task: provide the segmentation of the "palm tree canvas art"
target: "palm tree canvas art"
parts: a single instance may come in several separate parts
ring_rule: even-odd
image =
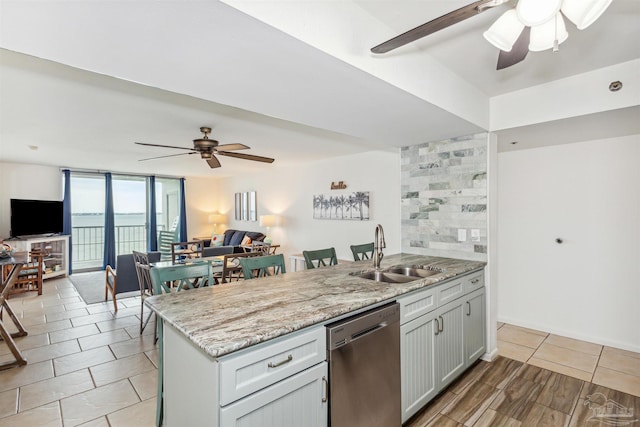
[[[354,192],[347,195],[328,196],[323,194],[313,196],[313,219],[319,219],[346,220],[369,220],[369,192]]]

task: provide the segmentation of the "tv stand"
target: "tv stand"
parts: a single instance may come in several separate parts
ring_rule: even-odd
[[[44,270],[43,279],[61,276],[67,276],[69,267],[69,235],[36,235],[34,236],[21,236],[17,238],[13,238],[6,241],[17,251],[24,251],[29,252],[35,249],[39,249],[44,255]]]

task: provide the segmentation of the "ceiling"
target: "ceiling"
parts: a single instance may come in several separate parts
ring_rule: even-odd
[[[358,14],[352,35],[327,31],[326,38],[336,46],[342,44],[369,61],[367,48],[467,3],[463,1],[358,0],[340,3],[321,1],[290,2],[282,1],[244,2],[240,5],[215,1],[128,1],[89,0],[82,2],[0,0],[0,160],[90,169],[183,176],[228,176],[373,150],[395,150],[401,146],[453,137],[488,129],[489,97],[640,58],[640,40],[640,0],[615,0],[598,22],[582,32],[569,26],[570,37],[558,53],[531,53],[524,62],[501,72],[494,71],[498,52],[480,36],[501,13],[494,9],[376,59],[373,65],[386,73],[384,78],[326,45],[320,50],[302,32],[315,30],[303,18],[277,21],[272,17],[298,13],[312,6],[328,10],[310,17],[320,33],[327,17],[336,16],[348,2],[350,14]],[[221,157],[222,168],[212,170],[195,155],[139,162],[143,158],[173,154],[178,150],[136,146],[133,141],[190,147],[201,126],[213,127],[212,137],[222,143],[242,143],[252,147],[247,153],[277,158],[273,165]],[[424,80],[425,93],[396,83],[410,72]],[[409,59],[425,60],[411,69],[393,65]],[[360,20],[375,24],[371,30],[356,34]],[[256,7],[250,16],[234,7]]]

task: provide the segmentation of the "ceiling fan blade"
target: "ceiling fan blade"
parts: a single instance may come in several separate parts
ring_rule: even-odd
[[[218,150],[228,151],[237,150],[249,149],[251,148],[243,144],[235,143],[233,144],[227,144],[219,145],[215,148]]]
[[[221,167],[221,165],[219,161],[213,154],[211,158],[206,160],[210,167],[213,168],[217,168]]]
[[[262,162],[269,163],[273,163],[275,159],[265,157],[247,154],[241,153],[228,152],[222,151],[218,151],[217,154],[220,155],[242,159]]]
[[[417,27],[376,46],[371,49],[371,52],[378,54],[385,53],[443,29],[474,16],[490,8],[498,6],[508,0],[480,0],[443,15]]]
[[[182,147],[176,146],[172,146],[155,144],[143,143],[138,142],[134,142],[135,144],[147,146],[158,147],[167,148],[171,148],[187,150],[196,151],[192,148]]]
[[[511,66],[523,61],[526,57],[529,51],[530,32],[531,28],[525,26],[523,30],[513,46],[510,52],[500,50],[497,65],[497,71]]]
[[[183,153],[168,155],[154,157],[150,158],[140,159],[137,161],[144,161],[156,159],[171,157],[186,155],[194,154],[197,152],[193,151],[195,152],[185,153]]]

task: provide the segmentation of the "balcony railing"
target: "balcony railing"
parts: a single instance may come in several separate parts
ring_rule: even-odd
[[[80,227],[72,227],[72,259],[74,270],[97,268],[102,266],[104,250],[104,226],[82,226]],[[115,226],[116,255],[131,253],[134,251],[146,251],[147,246],[146,231],[146,225]],[[164,229],[164,226],[160,225],[157,230]]]

